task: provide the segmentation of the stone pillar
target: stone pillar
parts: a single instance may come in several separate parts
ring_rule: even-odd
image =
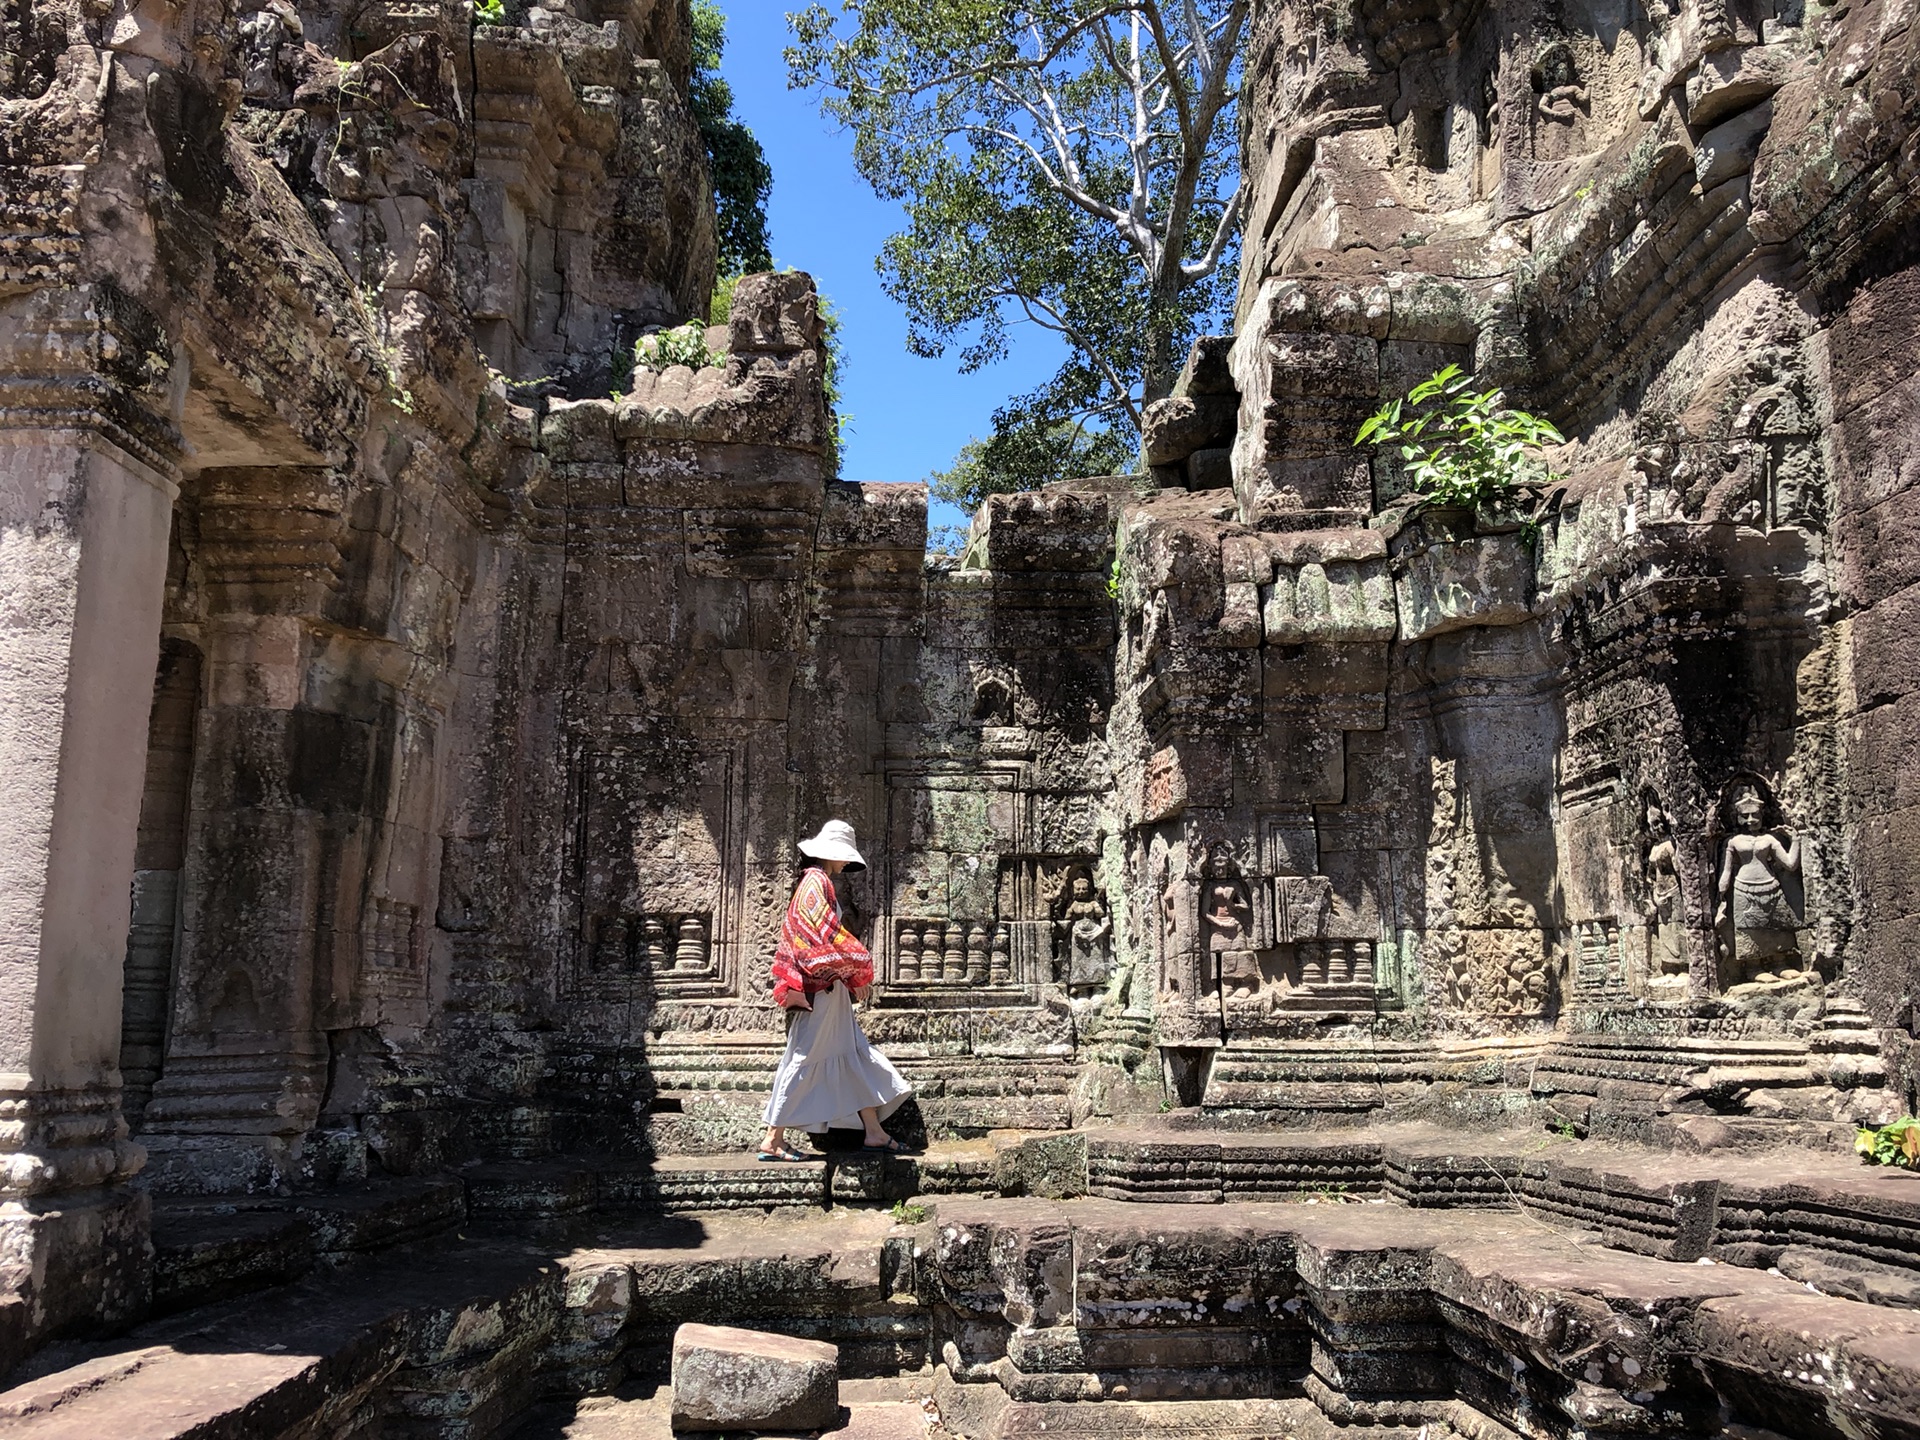
[[[358,979],[369,911],[379,910],[368,889],[392,765],[392,719],[381,720],[376,691],[341,682],[314,617],[324,613],[342,557],[344,481],[321,467],[246,466],[201,470],[192,495],[199,521],[198,561],[212,612],[202,628],[206,698],[198,742],[211,761],[196,768],[191,795],[193,821],[183,872],[180,932],[165,1062],[141,1122],[150,1183],[162,1192],[217,1193],[285,1190],[300,1176],[325,1097],[330,1055],[328,1032],[359,1018],[346,1001]],[[316,673],[333,680],[322,708],[308,697]],[[624,969],[626,938],[620,936],[614,966]]]
[[[134,1319],[149,1302],[151,1257],[147,1200],[126,1185],[144,1161],[121,1116],[119,1067],[122,973],[172,508],[177,491],[169,426],[152,420],[112,376],[110,362],[125,344],[96,292],[34,293],[0,307],[0,608],[0,1293],[0,1372],[57,1334]]]

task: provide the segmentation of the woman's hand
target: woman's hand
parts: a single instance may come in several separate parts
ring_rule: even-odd
[[[862,1004],[867,1003],[871,996],[872,987],[868,985],[852,991],[852,995],[855,1001]]]
[[[790,992],[784,999],[782,1003],[784,1008],[790,1011],[811,1011],[812,1007],[810,1003],[804,995],[797,992]]]

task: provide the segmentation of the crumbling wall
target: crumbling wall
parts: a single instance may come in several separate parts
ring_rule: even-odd
[[[1858,690],[1864,616],[1899,587],[1897,472],[1908,356],[1882,359],[1908,258],[1894,234],[1915,203],[1894,157],[1912,133],[1905,12],[1582,5],[1267,6],[1247,58],[1249,226],[1231,364],[1239,405],[1230,504],[1198,484],[1126,510],[1116,751],[1129,773],[1130,909],[1160,918],[1157,1027],[1196,1101],[1281,1114],[1445,1102],[1462,1076],[1528,1078],[1494,1108],[1545,1098],[1571,1122],[1640,1135],[1663,1109],[1841,1121],[1884,1116],[1904,1098],[1876,1085],[1880,1062],[1824,1059],[1861,1043],[1821,1037],[1881,1016],[1881,1047],[1905,1054],[1911,981],[1898,950],[1897,751],[1872,749],[1870,716],[1898,693]],[[1397,462],[1352,444],[1367,414],[1444,364],[1460,364],[1568,434],[1547,504],[1501,517],[1408,506]],[[1190,401],[1148,414],[1149,459],[1164,455]],[[1359,952],[1334,960],[1336,941],[1367,948],[1373,1003],[1358,994]],[[1882,629],[1868,643],[1875,673],[1905,648]],[[1775,1084],[1764,1067],[1786,1062],[1800,1078]],[[1712,1062],[1719,1081],[1673,1082]]]
[[[749,1139],[782,1034],[764,977],[799,838],[831,813],[853,822],[874,864],[844,888],[881,969],[866,1025],[909,1074],[934,1133],[1045,1129],[1178,1104],[1220,1121],[1323,1125],[1398,1114],[1709,1143],[1830,1131],[1913,1103],[1906,731],[1914,365],[1913,18],[1899,0],[1836,8],[1304,0],[1262,7],[1245,62],[1247,230],[1234,336],[1207,338],[1145,426],[1147,472],[990,499],[958,563],[927,566],[925,491],[837,480],[817,301],[804,274],[749,277],[699,367],[633,368],[634,336],[704,311],[715,226],[687,85],[687,14],[677,0],[545,6],[481,25],[464,5],[90,7],[40,0],[11,10],[0,98],[0,701],[0,1100],[8,1109],[0,1366],[48,1335],[139,1314],[149,1284],[145,1187],[223,1195],[334,1185],[489,1156],[725,1150]],[[1452,362],[1555,421],[1569,438],[1542,507],[1481,516],[1414,503],[1396,465],[1351,443],[1380,401]]]

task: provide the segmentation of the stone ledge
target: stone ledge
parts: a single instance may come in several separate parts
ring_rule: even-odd
[[[1405,1209],[1388,1203],[1159,1206],[1110,1200],[935,1200],[933,1220],[907,1229],[872,1211],[783,1217],[651,1216],[579,1231],[559,1246],[441,1239],[259,1297],[148,1325],[118,1343],[44,1360],[40,1377],[0,1393],[0,1423],[30,1440],[185,1440],[186,1435],[271,1440],[318,1432],[371,1404],[430,1434],[507,1434],[541,1395],[618,1386],[625,1376],[662,1372],[672,1331],[685,1320],[742,1324],[838,1345],[847,1374],[880,1377],[923,1373],[930,1359],[948,1430],[973,1440],[1126,1420],[1142,1433],[1215,1414],[1219,1436],[1242,1435],[1246,1409],[1199,1410],[1197,1397],[1285,1416],[1291,1433],[1367,1436],[1370,1427],[1428,1424],[1431,1433],[1479,1435],[1608,1433],[1721,1434],[1726,1423],[1780,1427],[1782,1415],[1815,1416],[1816,1433],[1913,1437],[1920,1396],[1920,1315],[1821,1295],[1779,1275],[1623,1254],[1519,1214]],[[1179,1396],[1178,1408],[1150,1413],[1129,1408]]]
[[[1807,1415],[1824,1417],[1818,1434],[1912,1435],[1920,1384],[1920,1316],[1808,1293],[1789,1279],[1725,1265],[1690,1265],[1619,1253],[1519,1216],[1444,1214],[1367,1206],[1300,1207],[1229,1203],[1207,1211],[1183,1207],[1179,1226],[1168,1227],[1152,1205],[1068,1201],[939,1201],[929,1288],[937,1312],[952,1310],[943,1347],[943,1398],[964,1391],[981,1436],[1028,1432],[1054,1402],[1154,1398],[1170,1389],[1179,1354],[1198,1357],[1181,1393],[1247,1400],[1304,1391],[1328,1418],[1367,1424],[1449,1424],[1440,1406],[1466,1404],[1486,1422],[1539,1434],[1618,1433],[1719,1434],[1730,1421],[1804,1434]]]

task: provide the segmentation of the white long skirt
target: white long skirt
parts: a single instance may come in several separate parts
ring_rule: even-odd
[[[837,983],[829,991],[814,997],[812,1011],[794,1011],[784,1054],[775,1076],[764,1119],[769,1126],[794,1126],[819,1134],[830,1128],[864,1128],[857,1111],[874,1106],[885,1119],[907,1098],[911,1088],[889,1061],[873,1047],[859,1027],[847,986]]]

